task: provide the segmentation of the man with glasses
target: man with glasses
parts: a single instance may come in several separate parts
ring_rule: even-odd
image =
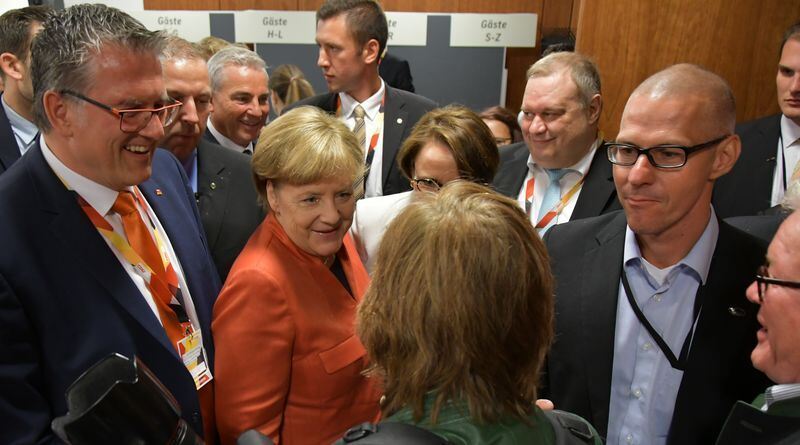
[[[750,301],[759,305],[758,320],[762,327],[757,334],[757,344],[751,353],[752,364],[777,384],[769,387],[750,405],[740,402],[733,408],[717,443],[727,445],[780,443],[798,443],[800,439],[800,328],[800,253],[800,213],[794,212],[781,225],[768,249],[765,264],[760,267],[754,281],[747,290],[747,296]]]
[[[30,148],[39,134],[38,129],[33,122],[33,90],[30,72],[31,61],[30,52],[31,42],[52,9],[45,6],[31,6],[8,11],[0,17],[0,78],[5,89],[0,96],[0,173],[4,172]]]
[[[223,283],[233,263],[255,229],[263,219],[264,213],[259,205],[250,167],[250,157],[236,151],[227,149],[202,137],[206,129],[206,123],[212,108],[210,83],[205,59],[194,45],[176,36],[170,36],[161,57],[165,86],[170,97],[183,103],[175,122],[165,129],[165,134],[158,145],[172,152],[182,164],[195,196],[211,254]]]
[[[49,16],[32,46],[34,103],[34,120],[44,136],[0,180],[0,331],[0,443],[55,443],[49,423],[67,412],[65,391],[82,372],[112,352],[141,359],[177,400],[187,425],[213,442],[213,345],[210,335],[211,308],[221,285],[208,253],[197,210],[180,164],[168,153],[155,147],[179,112],[181,104],[167,97],[158,56],[164,43],[163,34],[149,31],[123,12],[101,5],[78,5]]]
[[[744,291],[764,252],[758,241],[718,220],[710,203],[715,180],[729,171],[739,156],[740,144],[734,133],[735,105],[731,90],[722,78],[699,67],[685,64],[670,67],[644,81],[632,94],[624,110],[616,142],[605,144],[604,151],[613,165],[614,183],[624,210],[555,227],[544,236],[556,279],[556,340],[547,361],[546,393],[558,408],[577,413],[591,422],[610,444],[645,444],[649,445],[713,443],[733,402],[752,397],[766,386],[767,379],[749,365],[748,358],[757,328],[756,307],[745,299]]]
[[[529,216],[531,222],[541,234],[556,224],[606,213],[620,208],[611,177],[611,169],[602,150],[598,148],[603,142],[598,130],[598,123],[602,107],[600,77],[596,67],[587,57],[577,53],[561,52],[544,57],[530,67],[519,119],[524,141],[501,148],[501,165],[493,184],[498,191],[517,200]]]

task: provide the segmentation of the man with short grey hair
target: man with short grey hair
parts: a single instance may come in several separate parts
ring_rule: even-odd
[[[210,329],[211,308],[220,288],[194,202],[181,167],[172,155],[155,147],[181,106],[167,97],[158,57],[164,44],[164,35],[147,29],[124,12],[102,5],[80,5],[56,12],[45,21],[31,48],[35,122],[43,135],[12,168],[0,177],[0,327],[0,444],[56,443],[50,426],[53,419],[66,414],[65,392],[74,380],[95,363],[114,352],[143,361],[174,397],[188,426],[212,442],[215,436],[213,402],[213,346]]]
[[[270,108],[269,101],[268,76],[264,60],[253,51],[236,46],[229,46],[214,54],[208,61],[208,69],[211,85],[214,109],[209,118],[205,136],[208,140],[234,150],[248,154],[253,153],[255,143],[268,117]]]
[[[599,215],[619,208],[611,176],[611,168],[601,147],[603,142],[598,127],[602,104],[600,76],[594,63],[584,55],[571,52],[559,52],[544,57],[530,67],[519,119],[524,141],[501,148],[501,164],[493,184],[498,191],[519,201],[541,235],[553,225],[572,220]]]

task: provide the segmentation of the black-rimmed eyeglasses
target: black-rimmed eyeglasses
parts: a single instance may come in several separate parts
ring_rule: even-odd
[[[154,115],[158,117],[162,125],[166,127],[173,123],[178,115],[182,104],[180,101],[175,101],[167,105],[157,108],[144,108],[122,109],[115,108],[102,103],[76,92],[69,90],[63,90],[61,94],[72,96],[105,110],[120,118],[120,130],[127,133],[137,133],[147,126]]]
[[[647,148],[643,148],[632,144],[622,143],[606,143],[607,155],[610,162],[620,166],[633,166],[637,161],[640,155],[645,155],[650,163],[655,167],[662,168],[678,168],[683,167],[686,163],[689,155],[695,152],[712,147],[729,137],[729,134],[703,143],[692,146],[670,145],[663,145]]]
[[[757,285],[759,301],[763,303],[767,289],[770,284],[792,288],[796,289],[800,289],[800,282],[773,278],[769,276],[768,268],[765,264],[759,267],[759,268],[755,277],[755,281]]]
[[[432,178],[425,177],[421,178],[414,177],[411,181],[412,188],[421,191],[436,192],[440,190],[442,186],[438,181]]]

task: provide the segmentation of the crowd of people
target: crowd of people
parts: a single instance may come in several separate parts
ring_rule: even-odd
[[[590,58],[574,51],[550,52],[530,67],[519,113],[497,106],[479,113],[457,104],[441,106],[413,91],[408,63],[387,54],[388,26],[381,5],[373,0],[326,0],[316,13],[317,63],[330,90],[318,95],[294,64],[269,69],[263,58],[245,46],[212,38],[196,43],[149,29],[122,11],[102,5],[80,5],[60,10],[33,5],[0,15],[0,246],[0,441],[5,444],[64,443],[50,425],[70,409],[63,394],[91,366],[112,352],[139,359],[174,397],[184,423],[209,443],[235,444],[243,433],[254,429],[278,444],[384,443],[505,444],[800,444],[800,216],[793,213],[800,201],[800,23],[786,31],[777,64],[776,85],[781,114],[736,126],[736,99],[723,77],[695,64],[675,64],[649,76],[628,97],[616,138],[606,141],[598,125],[603,106],[600,72]]]

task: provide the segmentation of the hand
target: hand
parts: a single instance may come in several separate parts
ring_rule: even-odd
[[[544,411],[549,411],[554,409],[554,405],[552,401],[548,399],[537,399],[535,403],[538,408]]]

